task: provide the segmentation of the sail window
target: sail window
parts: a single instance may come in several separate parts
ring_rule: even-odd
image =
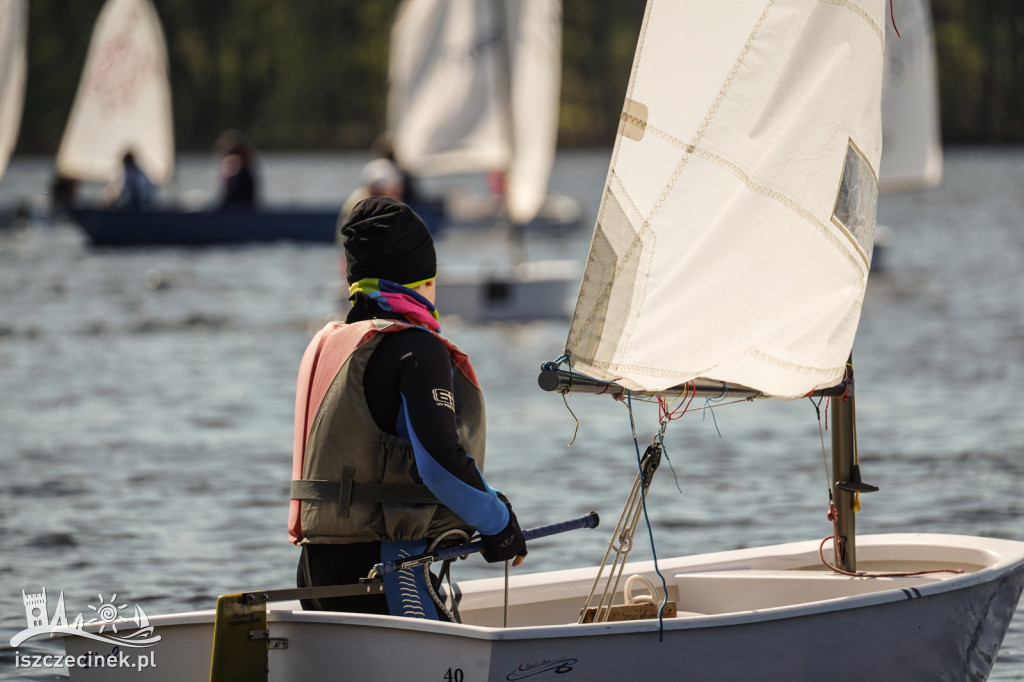
[[[848,146],[843,173],[833,213],[833,220],[844,227],[853,237],[866,255],[870,254],[873,246],[878,196],[878,186],[876,177],[870,166],[859,150],[851,141]]]

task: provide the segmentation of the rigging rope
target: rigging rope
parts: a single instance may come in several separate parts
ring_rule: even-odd
[[[828,461],[823,431],[827,429],[828,400],[826,397],[826,420],[822,429],[821,405],[822,399],[816,401],[809,399],[817,414],[829,502],[828,506],[827,519],[832,523],[833,529],[832,535],[823,538],[818,549],[819,558],[823,565],[838,574],[854,577],[878,578],[883,577],[908,577],[938,573],[951,573],[960,574],[966,572],[961,569],[934,569],[905,572],[851,572],[836,566],[824,558],[824,546],[829,540],[833,540],[833,550],[834,556],[843,556],[845,552],[845,539],[839,534],[839,512],[834,503],[831,484],[832,477],[829,470]],[[854,433],[854,464],[858,464],[858,451],[856,447],[856,433]],[[853,508],[855,512],[860,510],[859,493],[855,493],[855,502]]]
[[[444,562],[441,574],[448,574],[449,582],[449,589],[452,593],[452,611],[445,606],[444,601],[435,591],[429,570],[430,562],[424,563],[423,568],[425,575],[425,580],[428,592],[438,608],[447,618],[450,622],[457,623],[461,622],[457,615],[455,593],[451,590],[450,575],[447,570],[451,562],[450,558]],[[428,548],[428,553],[433,553],[445,538],[452,535],[461,536],[459,545],[469,541],[470,537],[466,532],[460,529],[452,529],[441,534]],[[507,606],[508,596],[507,587],[505,597]]]
[[[567,397],[572,388],[572,371],[571,354],[569,350],[565,349],[564,354],[553,362],[557,366],[566,365],[568,369],[570,380],[569,387],[561,393],[564,405],[573,418],[575,423],[573,435],[566,447],[571,447],[574,443],[579,432],[580,422],[568,403]]]
[[[852,577],[878,578],[889,577],[908,577],[940,573],[947,573],[962,574],[966,572],[962,569],[930,569],[917,571],[897,572],[852,572],[839,568],[826,560],[824,554],[824,544],[831,539],[841,545],[841,539],[838,534],[838,519],[839,515],[833,503],[830,502],[829,519],[833,524],[833,535],[824,537],[819,546],[819,558],[824,565],[836,573]]]
[[[583,622],[589,608],[595,608],[593,622],[606,622],[611,612],[612,601],[618,590],[629,554],[632,550],[636,530],[642,516],[645,520],[651,545],[655,571],[661,581],[664,595],[659,612],[659,637],[663,637],[663,613],[667,602],[668,590],[666,581],[659,568],[650,521],[646,506],[646,495],[663,453],[663,436],[669,420],[668,412],[662,411],[659,430],[641,457],[631,402],[631,394],[627,392],[627,405],[637,459],[638,469],[635,479],[597,572],[594,582],[581,610],[579,622]],[[596,597],[611,555],[614,551],[614,557],[604,587],[594,606]]]

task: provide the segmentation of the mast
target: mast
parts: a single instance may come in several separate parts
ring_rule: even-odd
[[[854,513],[855,492],[844,487],[844,483],[852,480],[854,468],[855,436],[855,418],[852,364],[847,369],[847,390],[844,395],[831,400],[832,460],[833,482],[832,497],[837,511],[836,534],[834,545],[836,565],[845,571],[856,572],[855,518]]]
[[[857,503],[857,493],[877,491],[879,487],[862,482],[857,456],[855,402],[852,355],[848,361],[844,383],[846,390],[843,395],[831,401],[832,435],[832,465],[833,477],[832,496],[837,515],[836,528],[835,554],[837,567],[845,571],[856,572],[855,514]]]

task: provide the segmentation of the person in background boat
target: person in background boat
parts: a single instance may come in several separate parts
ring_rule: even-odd
[[[501,211],[505,205],[505,199],[507,187],[507,172],[503,169],[496,169],[487,174],[487,182],[491,198],[494,211]]]
[[[138,164],[132,151],[127,151],[122,158],[122,166],[120,171],[108,184],[102,193],[102,203],[109,210],[130,210],[135,211],[151,209],[155,204],[156,196],[156,188]]]
[[[258,201],[258,182],[255,167],[255,154],[253,148],[248,145],[237,131],[228,131],[219,138],[216,147],[221,150],[222,156],[218,166],[219,186],[219,209],[247,208],[254,208]]]
[[[389,197],[404,202],[404,196],[402,178],[397,166],[391,160],[383,158],[375,158],[366,164],[361,171],[361,185],[349,195],[342,208],[341,217],[347,216],[358,203],[364,199],[375,196]]]
[[[78,200],[78,191],[80,184],[80,180],[76,178],[57,173],[51,181],[50,190],[50,210],[53,215],[60,215],[69,207],[76,205]]]
[[[373,159],[364,166],[361,175],[361,184],[347,199],[342,209],[343,215],[347,215],[353,206],[361,200],[369,196],[388,196],[399,200],[412,207],[436,205],[440,201],[426,197],[420,192],[415,176],[399,164],[396,159],[390,138],[386,133],[379,136],[372,146]]]
[[[481,534],[486,562],[512,561],[516,567],[527,554],[526,542],[508,499],[486,482],[482,474],[485,434],[483,397],[468,357],[442,336],[435,307],[436,252],[427,226],[410,207],[389,197],[371,197],[359,202],[339,224],[353,305],[344,323],[330,322],[311,341],[301,361],[297,386],[295,443],[289,530],[291,542],[303,547],[296,578],[299,586],[356,584],[376,563],[427,552],[437,540],[443,545],[463,543],[474,528]],[[422,568],[385,576],[385,594],[303,601],[304,608],[439,618]],[[415,590],[406,589],[415,580]]]
[[[391,162],[401,178],[401,194],[400,199],[406,204],[411,206],[420,201],[426,200],[419,189],[415,176],[398,162],[395,155],[394,148],[389,135],[385,133],[377,137],[372,147],[374,158],[385,159]]]

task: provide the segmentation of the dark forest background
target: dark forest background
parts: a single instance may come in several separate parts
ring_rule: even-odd
[[[153,0],[164,26],[169,48],[177,146],[178,150],[208,150],[225,129],[239,129],[261,150],[330,150],[367,148],[384,126],[389,30],[399,0]],[[1024,0],[932,0],[939,65],[943,137],[946,144],[1018,144],[1024,142]],[[559,144],[564,147],[611,145],[646,0],[564,0],[562,101]],[[17,154],[54,154],[74,98],[92,28],[104,0],[29,0],[29,78]],[[900,0],[894,0],[897,27],[900,19]]]

